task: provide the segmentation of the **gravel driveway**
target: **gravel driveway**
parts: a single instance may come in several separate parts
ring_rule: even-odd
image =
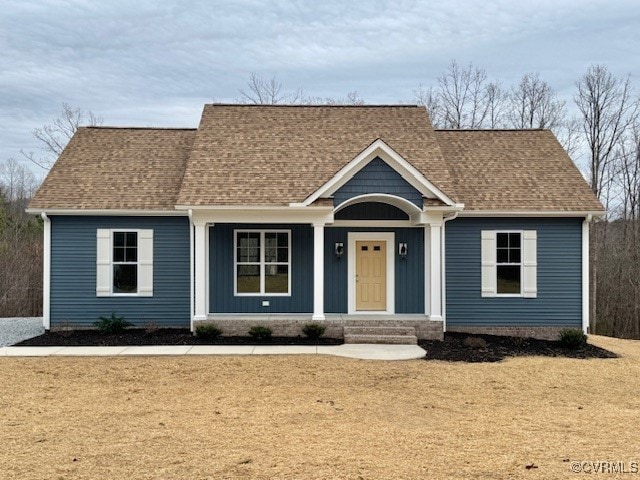
[[[0,318],[0,347],[12,345],[21,341],[40,335],[44,332],[42,317],[21,317],[17,318]]]

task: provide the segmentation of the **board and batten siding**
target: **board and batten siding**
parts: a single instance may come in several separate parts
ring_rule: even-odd
[[[334,205],[337,206],[354,197],[366,194],[388,194],[397,196],[410,201],[422,209],[423,205],[423,201],[422,194],[406,181],[402,177],[399,173],[380,158],[378,156],[360,170],[344,185],[334,193]]]
[[[91,327],[99,316],[108,316],[114,311],[136,326],[155,325],[159,326],[189,328],[190,291],[189,268],[189,223],[187,217],[128,217],[96,216],[51,216],[51,326]],[[153,297],[96,297],[96,233],[98,229],[120,229],[152,229],[154,246],[153,263]]]
[[[446,247],[446,326],[545,326],[582,328],[582,253],[581,248],[582,218],[469,218],[461,217],[446,223],[445,233]],[[482,298],[481,293],[481,230],[535,230],[537,234],[537,298],[507,297]]]
[[[209,244],[210,280],[209,285],[210,313],[309,313],[313,311],[313,231],[311,225],[289,224],[216,224],[209,228]],[[234,230],[247,230],[245,229],[264,230],[291,230],[291,296],[234,296]],[[263,301],[268,301],[270,306],[262,306]]]
[[[419,314],[424,313],[424,228],[387,228],[325,227],[324,272],[325,276],[324,297],[325,313],[348,313],[348,232],[395,232],[395,245],[388,246],[394,251],[395,277],[395,311],[399,314]],[[406,259],[401,259],[397,252],[399,242],[407,243],[408,253]],[[341,258],[337,258],[335,254],[335,243],[344,243],[344,252]]]

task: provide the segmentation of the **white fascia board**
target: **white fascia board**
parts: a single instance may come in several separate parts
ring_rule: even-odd
[[[49,216],[60,215],[96,216],[187,216],[189,211],[163,210],[145,210],[123,209],[33,209],[29,208],[24,211],[30,214],[40,214],[44,213]]]
[[[256,209],[249,207],[245,207],[240,209],[194,209],[192,213],[194,224],[214,223],[249,223],[276,224],[289,223],[323,225],[333,223],[334,218],[333,211],[331,207],[316,208],[312,209],[308,208],[292,208]]]
[[[459,217],[575,217],[585,217],[589,216],[596,217],[600,217],[606,215],[606,212],[598,211],[502,211],[504,210],[496,211],[485,210],[471,211],[466,210],[459,213]]]
[[[326,197],[331,195],[350,180],[355,174],[377,156],[381,158],[393,168],[410,184],[426,197],[437,198],[450,206],[455,203],[445,194],[427,179],[413,166],[381,139],[377,139],[335,174],[333,178],[328,181],[305,200],[302,205],[308,206],[321,197]]]

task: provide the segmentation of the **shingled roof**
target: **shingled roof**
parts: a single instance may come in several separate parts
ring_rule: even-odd
[[[80,128],[60,157],[30,204],[32,210],[75,209],[175,210],[176,206],[210,206],[243,205],[283,206],[303,201],[373,142],[380,138],[424,175],[428,180],[453,200],[465,204],[465,210],[516,211],[602,211],[602,207],[551,132],[544,130],[507,131],[503,130],[462,131],[432,130],[425,108],[414,106],[266,106],[205,105],[199,129],[164,129],[93,127]]]
[[[592,192],[577,168],[550,130],[436,130],[435,134],[461,200],[465,205],[465,210],[519,211],[604,211],[603,207]]]
[[[452,180],[442,157],[425,109],[415,106],[263,106],[207,105],[204,109],[197,135],[190,155],[178,201],[179,205],[276,205],[285,206],[293,202],[301,202],[334,176],[346,164],[377,139],[381,139],[427,177],[434,184],[451,198],[455,197]]]
[[[78,130],[52,168],[44,182],[29,205],[29,209],[125,209],[148,210],[174,210],[185,167],[185,163],[196,133],[195,129],[112,128],[108,127],[83,127]]]

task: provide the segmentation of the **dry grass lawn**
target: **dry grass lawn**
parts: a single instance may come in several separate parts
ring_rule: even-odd
[[[640,461],[640,343],[599,337],[591,341],[623,355],[621,359],[589,360],[542,358],[519,358],[491,364],[473,364],[417,361],[405,362],[362,361],[321,356],[121,358],[0,358],[0,478],[69,479],[342,478],[580,478],[570,471],[570,461]],[[534,463],[538,468],[527,470],[524,466]]]

